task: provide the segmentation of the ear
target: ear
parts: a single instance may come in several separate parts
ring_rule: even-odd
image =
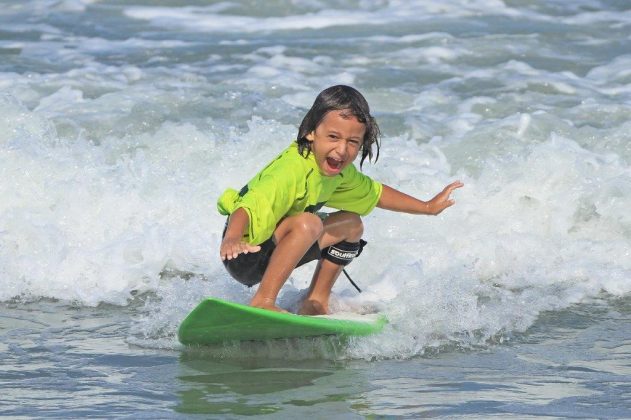
[[[314,131],[310,132],[304,137],[310,142],[313,142],[315,137],[315,135]]]

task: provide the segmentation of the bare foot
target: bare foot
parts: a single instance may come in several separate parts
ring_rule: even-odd
[[[320,302],[313,300],[305,300],[302,304],[301,308],[299,312],[300,315],[326,315],[329,311]]]
[[[263,298],[261,299],[254,299],[250,302],[250,306],[254,307],[282,313],[287,313],[289,312],[275,305],[275,300],[268,298]]]

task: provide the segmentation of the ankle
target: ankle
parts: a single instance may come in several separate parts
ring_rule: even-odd
[[[258,308],[263,309],[279,312],[287,312],[287,311],[277,306],[274,298],[256,297],[255,295],[250,302],[250,306]]]
[[[328,304],[317,300],[311,299],[307,299],[302,302],[302,304],[298,314],[303,315],[324,315],[328,314]]]

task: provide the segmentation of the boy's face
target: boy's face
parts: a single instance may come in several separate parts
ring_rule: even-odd
[[[366,128],[364,124],[358,121],[357,118],[344,109],[340,111],[331,111],[326,114],[320,124],[310,133],[306,137],[311,144],[311,150],[320,169],[321,173],[327,176],[334,176],[338,174],[345,168],[355,160],[362,146]]]

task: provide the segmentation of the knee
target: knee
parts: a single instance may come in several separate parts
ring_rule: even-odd
[[[322,220],[316,215],[309,213],[303,213],[297,216],[294,225],[294,229],[299,231],[305,236],[312,238],[314,241],[318,239],[322,236],[324,230],[324,226]]]
[[[364,232],[364,227],[363,222],[360,216],[350,212],[348,222],[349,227],[348,230],[348,236],[347,240],[353,242],[359,241],[362,237]]]

